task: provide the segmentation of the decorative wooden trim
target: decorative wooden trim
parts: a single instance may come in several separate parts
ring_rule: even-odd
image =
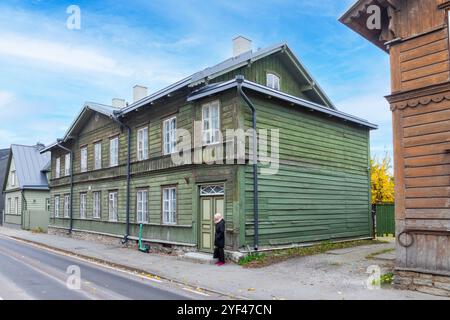
[[[450,0],[448,0],[443,3],[439,5],[438,6],[439,9],[444,9],[442,10],[449,9],[450,7]]]
[[[423,106],[430,104],[432,102],[438,103],[444,100],[450,100],[450,82],[441,85],[428,87],[421,89],[411,91],[392,95],[385,97],[391,105],[391,110],[393,111],[397,109],[402,110],[408,107],[412,107]]]

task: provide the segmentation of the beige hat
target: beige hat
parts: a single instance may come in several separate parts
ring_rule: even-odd
[[[214,216],[214,223],[216,224],[220,222],[223,218],[222,214],[218,213],[217,212]]]

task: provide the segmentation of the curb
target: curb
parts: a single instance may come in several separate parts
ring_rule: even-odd
[[[201,293],[211,293],[225,297],[234,300],[250,300],[246,297],[238,296],[232,294],[219,291],[218,290],[205,287],[200,287],[197,285],[172,279],[166,276],[164,276],[145,270],[129,266],[114,262],[99,258],[77,253],[67,250],[55,247],[35,241],[30,240],[14,236],[2,234],[4,236],[11,239],[29,244],[51,251],[64,254],[68,256],[84,260],[87,262],[93,262],[98,263],[103,265],[121,270],[139,274],[144,274],[151,279],[156,278],[162,279],[172,283],[193,288]]]

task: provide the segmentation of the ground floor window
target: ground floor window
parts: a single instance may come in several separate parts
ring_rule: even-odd
[[[118,192],[116,191],[109,193],[109,221],[115,222],[118,221]]]
[[[7,203],[7,212],[10,214],[12,214],[12,207],[11,198],[8,198]]]
[[[164,187],[163,190],[163,224],[176,224],[177,194],[177,188],[175,187]]]
[[[99,192],[94,192],[93,195],[93,218],[96,219],[100,219],[101,217],[101,193]]]
[[[48,198],[46,198],[46,207],[45,207],[47,212],[50,212],[51,210],[50,199]]]
[[[65,195],[64,198],[64,218],[70,218],[70,195]]]
[[[18,215],[19,213],[19,199],[20,198],[16,197],[14,199],[14,214]]]
[[[59,218],[60,214],[60,198],[59,196],[55,196],[54,199],[54,216],[57,218]]]
[[[140,223],[147,223],[148,221],[148,195],[148,191],[146,190],[138,190],[137,193],[137,222]]]
[[[87,198],[87,194],[85,193],[81,193],[80,196],[80,219],[86,219],[86,212]]]

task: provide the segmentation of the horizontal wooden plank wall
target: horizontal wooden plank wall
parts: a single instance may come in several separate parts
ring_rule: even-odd
[[[308,111],[301,111],[300,107],[280,106],[280,102],[269,102],[252,95],[252,99],[257,106],[257,124],[259,129],[280,129],[280,171],[274,175],[259,175],[259,187],[260,245],[274,245],[348,238],[371,237],[369,182],[368,170],[369,154],[369,134],[367,129],[351,125]],[[253,194],[252,167],[246,166],[245,186],[246,240],[250,246],[253,242]],[[246,112],[246,128],[251,127],[251,114]]]

